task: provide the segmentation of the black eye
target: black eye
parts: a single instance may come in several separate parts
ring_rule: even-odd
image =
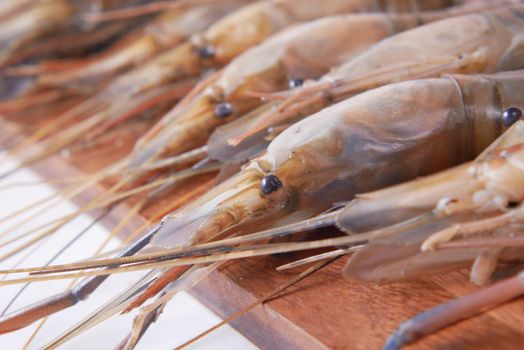
[[[198,50],[197,51],[200,58],[211,58],[215,57],[215,53],[216,55],[214,48],[211,46],[205,46],[198,48]]]
[[[225,118],[231,115],[234,111],[233,106],[229,103],[219,103],[215,108],[215,115],[220,118]]]
[[[510,107],[503,112],[503,120],[505,127],[509,127],[522,117],[523,113],[522,112],[519,108],[514,107]]]
[[[261,181],[260,188],[261,192],[266,195],[270,194],[276,191],[282,187],[282,183],[277,176],[273,175],[269,175],[264,177]]]
[[[295,79],[291,79],[288,81],[288,85],[290,89],[299,87],[303,85],[304,84],[304,80],[299,78],[293,78]]]

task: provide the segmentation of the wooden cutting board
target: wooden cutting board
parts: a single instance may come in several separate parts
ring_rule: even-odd
[[[333,263],[292,287],[278,297],[254,309],[246,315],[234,321],[232,325],[261,349],[379,349],[389,335],[400,323],[422,311],[476,289],[467,281],[467,271],[461,271],[414,281],[381,285],[346,280],[341,277],[340,272],[346,258]],[[295,259],[300,256],[288,254],[229,262],[202,281],[191,291],[199,300],[219,315],[224,318],[268,293],[301,272],[303,268],[276,273],[275,267]],[[524,343],[524,300],[517,300],[475,318],[462,322],[423,340],[407,349],[520,349]],[[140,121],[129,124],[113,135],[112,141],[103,143],[93,149],[76,152],[73,157],[55,156],[33,166],[34,170],[47,179],[91,173],[114,161],[129,151],[135,139],[146,130],[151,121]],[[122,234],[127,235],[186,192],[211,179],[211,176],[202,176],[189,182],[132,219]],[[11,116],[0,121],[0,143],[5,143],[15,138],[24,136],[23,128],[38,126],[34,118],[16,118]],[[130,206],[128,202],[115,208],[104,218],[103,223],[111,229],[129,210]],[[76,204],[81,205],[103,192],[108,183],[98,185],[75,199]],[[39,121],[44,123],[46,118],[40,117]],[[99,214],[93,210],[92,215]]]

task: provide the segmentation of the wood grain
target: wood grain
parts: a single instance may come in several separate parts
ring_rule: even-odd
[[[378,285],[343,279],[340,274],[345,259],[340,259],[291,288],[282,295],[256,308],[243,317],[234,321],[232,325],[262,349],[380,349],[387,337],[403,321],[422,311],[475,289],[467,280],[466,273],[461,271],[419,280],[385,285]],[[286,282],[301,270],[277,272],[275,267],[298,258],[297,254],[283,255],[257,258],[226,263],[221,269],[212,273],[192,290],[193,294],[221,317],[226,317]],[[524,318],[524,300],[518,300],[477,317],[460,323],[427,338],[407,349],[519,349],[524,343],[524,333],[522,329]],[[94,172],[128,152],[134,139],[147,128],[148,124],[140,122],[127,124],[114,136],[119,146],[112,144],[103,144],[93,149],[75,152],[74,157],[64,158],[56,156],[34,166],[35,170],[48,179]],[[181,196],[187,188],[209,180],[209,176],[204,176],[177,189],[144,211],[141,217],[135,217],[124,232],[128,234],[138,227],[147,219],[169,204],[172,200]],[[0,125],[0,140],[4,143],[33,130],[26,118],[3,119]],[[102,223],[112,228],[130,207],[124,203],[113,209]],[[81,205],[103,192],[111,183],[102,183],[74,200]]]

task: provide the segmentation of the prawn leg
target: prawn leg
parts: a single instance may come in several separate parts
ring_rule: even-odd
[[[486,284],[489,278],[491,277],[497,266],[500,256],[502,252],[502,248],[490,248],[482,251],[476,258],[471,268],[470,276],[470,280],[475,284],[480,286]]]
[[[421,251],[427,251],[434,250],[436,246],[445,242],[449,241],[458,236],[462,236],[465,237],[484,232],[489,232],[513,223],[521,223],[524,219],[523,214],[524,210],[521,208],[515,209],[495,217],[468,223],[463,223],[454,225],[451,227],[435,233],[424,242],[421,247]]]

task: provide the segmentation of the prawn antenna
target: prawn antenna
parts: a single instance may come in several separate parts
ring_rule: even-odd
[[[70,247],[81,238],[95,226],[101,220],[109,214],[110,209],[108,209],[102,213],[97,217],[86,227],[82,230],[74,237],[68,242],[52,257],[48,260],[44,266],[47,266],[51,264],[57,259]],[[27,283],[21,288],[17,292],[2,311],[0,314],[0,317],[4,316],[29,285],[31,283]]]

